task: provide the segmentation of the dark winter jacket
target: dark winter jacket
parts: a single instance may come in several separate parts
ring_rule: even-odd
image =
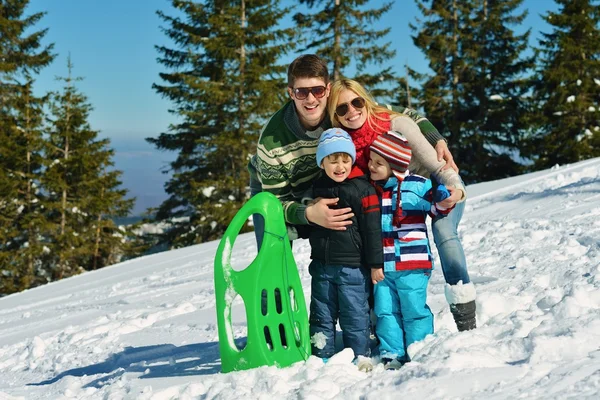
[[[380,267],[383,265],[383,253],[381,229],[381,215],[378,197],[374,188],[364,176],[348,179],[340,183],[335,182],[323,172],[313,183],[312,192],[312,198],[339,198],[339,202],[334,208],[338,209],[350,207],[354,215],[352,219],[352,225],[348,225],[344,231],[331,230],[318,226],[311,226],[309,237],[311,248],[311,258],[332,265]]]

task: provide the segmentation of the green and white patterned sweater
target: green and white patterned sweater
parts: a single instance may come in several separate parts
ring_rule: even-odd
[[[257,146],[257,154],[252,157],[248,165],[250,176],[250,186],[253,194],[263,191],[271,192],[282,201],[286,223],[304,225],[309,223],[305,216],[306,206],[299,202],[307,190],[311,188],[313,181],[321,169],[316,164],[316,152],[320,135],[325,130],[331,127],[330,121],[326,118],[314,131],[308,131],[301,126],[293,101],[289,101],[286,105],[273,115],[262,130]],[[402,112],[408,115],[418,124],[421,131],[430,143],[434,144],[443,139],[434,126],[425,118],[410,109],[393,107],[394,111]]]

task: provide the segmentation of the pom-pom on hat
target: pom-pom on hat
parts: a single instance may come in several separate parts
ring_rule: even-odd
[[[356,149],[349,134],[345,131],[339,128],[330,128],[321,134],[318,145],[316,155],[316,161],[318,166],[321,167],[322,160],[329,155],[340,152],[349,154],[352,159],[352,164],[354,164],[356,157]]]
[[[389,131],[376,137],[370,147],[370,151],[373,151],[381,156],[388,162],[393,173],[399,181],[403,180],[406,174],[412,155],[412,150],[405,137],[400,133],[392,131]]]

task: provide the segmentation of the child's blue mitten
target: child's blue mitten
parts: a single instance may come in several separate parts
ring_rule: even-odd
[[[444,184],[439,184],[435,190],[433,198],[434,202],[434,203],[438,203],[444,200],[449,197],[450,197],[450,193]]]

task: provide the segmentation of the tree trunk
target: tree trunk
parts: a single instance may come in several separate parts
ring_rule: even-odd
[[[340,71],[342,63],[341,56],[341,34],[339,24],[339,20],[340,6],[341,0],[335,0],[334,15],[335,15],[334,26],[334,52],[333,81],[338,80],[341,76],[341,71]]]
[[[26,104],[27,104],[25,120],[26,125],[25,128],[25,134],[27,137],[27,141],[28,145],[26,157],[27,161],[26,181],[26,194],[27,214],[31,213],[30,209],[32,202],[32,190],[31,167],[32,153],[30,147],[31,141],[30,128],[31,130],[30,117],[30,103],[29,92],[30,88],[27,88],[26,95]],[[30,278],[34,276],[33,259],[33,253],[35,236],[33,223],[30,218],[28,225],[28,231],[27,233],[29,246],[27,250],[28,255],[27,266],[27,287],[29,287],[31,283]]]

